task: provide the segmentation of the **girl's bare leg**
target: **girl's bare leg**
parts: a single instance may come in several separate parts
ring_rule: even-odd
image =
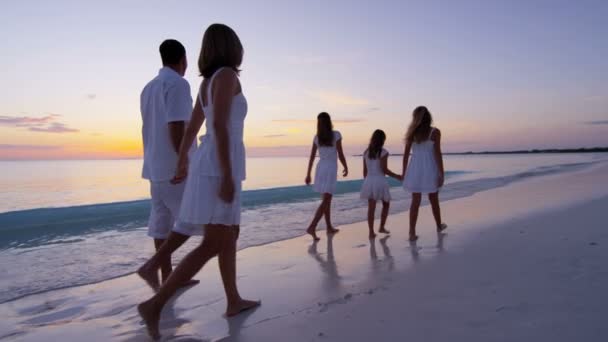
[[[374,231],[374,221],[375,217],[376,201],[369,198],[368,203],[368,212],[367,214],[368,218],[369,238],[369,239],[373,239],[376,235]]]
[[[323,194],[323,197],[326,202],[326,206],[324,214],[326,223],[327,231],[328,234],[332,234],[337,232],[340,230],[335,228],[334,228],[331,222],[331,203],[333,196],[334,195],[330,194],[326,193],[327,194]]]
[[[316,228],[318,224],[318,223],[324,214],[325,212],[325,198],[323,195],[321,204],[319,206],[316,211],[312,221],[307,230],[307,233],[311,235],[315,241],[319,240],[319,239],[316,234]]]
[[[220,271],[227,299],[226,317],[232,317],[244,311],[260,305],[260,301],[255,301],[242,299],[238,291],[236,280],[236,251],[238,235],[240,230],[239,226],[223,227],[226,231],[224,238],[224,248],[219,252],[218,257]]]
[[[443,224],[441,218],[441,214],[439,202],[438,192],[434,193],[432,193],[428,195],[432,210],[433,215],[436,223],[437,231],[440,232],[447,228],[447,225]]]
[[[383,201],[382,203],[381,222],[379,232],[387,234],[391,233],[387,230],[385,228],[386,223],[389,212],[390,206],[390,202],[387,202]]]
[[[410,209],[410,217],[409,240],[412,241],[416,241],[418,237],[417,238],[416,231],[416,226],[418,215],[419,208],[421,201],[421,193],[412,193],[412,199]]]
[[[200,245],[190,252],[179,264],[171,274],[169,278],[152,298],[138,305],[138,310],[147,327],[149,334],[154,339],[160,338],[159,326],[160,314],[165,304],[182,285],[186,281],[192,278],[206,263],[209,260],[218,254],[223,248],[223,241],[222,230],[226,229],[213,225],[207,225],[206,228],[205,236]]]

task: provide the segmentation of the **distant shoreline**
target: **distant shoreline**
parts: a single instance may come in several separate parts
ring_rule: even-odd
[[[494,155],[517,154],[556,154],[579,153],[599,153],[608,152],[608,147],[595,147],[593,148],[563,149],[542,149],[524,150],[502,151],[487,151],[475,152],[471,151],[465,152],[446,152],[442,154],[446,155]],[[397,154],[391,154],[391,156],[403,156],[402,152]],[[362,154],[356,154],[357,157],[362,156]]]

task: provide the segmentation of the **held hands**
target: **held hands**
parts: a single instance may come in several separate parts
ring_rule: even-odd
[[[308,174],[305,179],[305,183],[306,185],[310,185],[311,183],[311,178],[310,174]]]
[[[185,158],[180,158],[178,161],[174,177],[169,181],[173,184],[178,184],[182,182],[186,179],[188,171],[188,159],[187,157]]]
[[[344,168],[342,173],[343,175],[343,177],[347,177],[348,173],[348,168]]]
[[[233,178],[231,176],[229,177],[222,177],[222,179],[219,190],[218,194],[221,200],[227,203],[232,203],[234,199],[235,191],[235,187]]]

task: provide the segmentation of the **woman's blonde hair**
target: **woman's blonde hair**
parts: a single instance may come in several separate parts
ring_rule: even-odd
[[[412,121],[409,126],[405,138],[406,142],[414,142],[418,143],[427,140],[429,136],[431,130],[432,118],[430,111],[424,106],[420,106],[415,108],[412,114]]]

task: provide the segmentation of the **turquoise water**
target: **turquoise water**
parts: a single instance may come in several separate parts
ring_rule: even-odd
[[[146,223],[149,212],[148,183],[138,178],[142,161],[134,160],[109,161],[0,162],[3,173],[0,183],[0,272],[4,275],[0,280],[0,302],[48,290],[100,281],[133,272],[152,252],[152,242],[146,235]],[[243,195],[243,214],[239,249],[302,235],[318,202],[318,195],[309,187],[302,185],[307,160],[303,158],[250,158],[248,162],[248,178]],[[464,197],[522,179],[573,170],[585,167],[598,160],[608,158],[603,154],[565,154],[559,155],[458,156],[446,156],[446,184],[441,193],[442,200]],[[361,159],[353,157],[349,159],[350,175],[339,182],[332,208],[334,224],[339,225],[365,220],[366,202],[359,199],[358,192],[362,182]],[[393,201],[391,208],[392,213],[406,210],[410,197],[395,180],[391,180]],[[400,172],[401,157],[392,157],[388,164],[393,170]],[[177,259],[191,247],[186,246],[177,253]],[[188,242],[190,246],[198,242],[198,237]]]

